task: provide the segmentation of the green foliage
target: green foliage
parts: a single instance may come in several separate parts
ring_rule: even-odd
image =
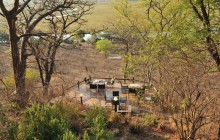
[[[4,79],[2,79],[5,84],[7,87],[8,88],[13,88],[15,86],[14,79],[13,75],[12,74],[8,76],[3,78]]]
[[[151,125],[156,125],[158,122],[155,114],[145,114],[144,119],[144,124],[148,126]]]
[[[102,53],[106,56],[111,53],[111,50],[112,52],[115,48],[114,44],[112,44],[112,42],[108,40],[100,40],[96,42],[96,49]]]
[[[100,115],[98,115],[94,118],[92,119],[92,123],[91,132],[95,140],[99,140],[104,139],[102,140],[108,139],[112,139],[112,137],[110,133],[108,133],[107,129],[106,131],[107,122],[105,117],[99,114]]]
[[[183,99],[180,106],[181,106],[181,109],[185,109],[187,107],[188,101],[186,98],[184,99]]]
[[[26,69],[26,78],[25,76],[26,80],[26,84],[29,86],[38,80],[39,80],[39,76],[38,72],[32,69]]]
[[[94,107],[86,112],[85,122],[84,123],[85,127],[87,127],[92,126],[93,122],[93,119],[97,117],[99,115],[104,117],[104,121],[107,122],[107,111],[101,107],[99,106],[94,106]]]
[[[107,111],[102,108],[97,106],[98,107],[95,107],[88,111],[86,115],[85,122],[85,126],[89,127],[91,131],[91,138],[97,140],[112,140],[113,138],[113,137],[107,130]]]
[[[59,112],[57,108],[55,106],[45,105],[34,104],[26,110],[23,118],[21,122],[19,122],[19,126],[17,134],[18,139],[37,139],[41,140],[48,139],[61,140],[65,140],[75,138],[71,131],[70,130],[70,126],[67,120],[63,119],[61,114],[58,114]]]
[[[78,107],[77,109],[75,103],[60,102],[56,104],[56,105],[57,110],[58,108],[59,114],[62,114],[62,117],[68,120],[71,120],[73,118],[77,119],[79,116],[79,112]]]
[[[26,72],[26,82],[27,86],[31,86],[32,84],[38,80],[39,80],[39,76],[38,72],[32,69],[27,69]],[[13,74],[10,74],[10,75],[3,78],[3,81],[7,87],[8,88],[13,88],[15,87],[15,83]]]
[[[88,131],[85,131],[83,136],[83,140],[90,140],[90,138],[87,132]]]
[[[16,138],[16,134],[18,129],[18,124],[19,123],[15,122],[8,120],[7,115],[6,117],[5,111],[2,106],[2,104],[0,104],[0,139],[7,138],[9,140],[14,140]]]
[[[8,133],[7,139],[10,140],[15,140],[17,136],[16,137],[18,130],[18,122],[9,122],[8,130],[7,135]]]
[[[4,125],[5,119],[6,119],[4,115],[4,111],[2,110],[2,106],[0,103],[0,139],[1,137],[4,133],[4,130],[3,132],[2,128]]]
[[[65,131],[61,139],[64,140],[78,140],[78,138],[70,131]]]
[[[137,91],[137,95],[138,101],[139,103],[141,100],[145,100],[144,99],[145,90],[144,89],[136,88],[134,89]]]
[[[71,123],[71,127],[72,131],[73,131],[77,134],[79,133],[81,128],[80,125],[79,121],[80,119],[79,114],[80,116],[80,111],[79,111],[77,107],[76,109],[76,103],[74,102],[71,103],[67,102],[61,102],[63,101],[60,102],[56,104],[56,108],[58,109],[58,113],[61,114],[62,114],[62,118],[63,118],[70,121]]]

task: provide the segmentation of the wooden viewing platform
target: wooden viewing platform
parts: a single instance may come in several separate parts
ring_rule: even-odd
[[[103,107],[104,108],[121,113],[130,113],[132,112],[132,108],[137,108],[134,110],[135,112],[138,107],[137,107],[137,100],[136,96],[135,96],[138,91],[136,91],[136,87],[138,90],[138,88],[144,91],[145,87],[145,83],[143,83],[135,82],[134,78],[130,79],[116,78],[112,81],[112,78],[103,78],[91,79],[91,77],[88,79],[85,77],[83,81],[77,83],[77,84],[69,88],[68,87],[68,91],[71,88],[73,89],[67,93],[66,97],[70,98],[74,98],[79,101],[83,104],[86,104],[90,106],[99,105]],[[112,92],[116,92],[114,91],[118,92],[118,97],[117,95],[118,100],[117,102],[112,99],[115,97]],[[128,80],[131,82],[127,83],[123,83],[119,80]],[[114,81],[117,79],[117,82]]]

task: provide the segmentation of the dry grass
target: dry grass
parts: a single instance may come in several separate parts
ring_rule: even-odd
[[[93,77],[110,77],[114,76],[121,77],[122,75],[122,70],[123,64],[121,60],[111,60],[107,59],[101,54],[97,51],[96,51],[92,45],[86,43],[84,44],[78,48],[70,49],[71,50],[60,49],[60,51],[57,56],[57,60],[58,58],[59,60],[57,64],[57,70],[60,74],[65,76],[68,79],[70,79],[76,83],[78,81],[82,81],[84,77],[88,77],[90,75]]]

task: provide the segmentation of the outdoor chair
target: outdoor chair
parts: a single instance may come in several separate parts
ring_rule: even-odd
[[[113,91],[113,96],[119,96],[119,91]]]
[[[101,85],[98,85],[98,89],[105,89],[105,84]]]
[[[133,88],[129,88],[129,93],[133,93],[136,94],[136,90]]]
[[[97,85],[95,84],[90,84],[90,89],[97,89]]]

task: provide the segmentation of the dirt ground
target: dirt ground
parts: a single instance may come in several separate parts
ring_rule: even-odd
[[[116,60],[108,59],[94,48],[94,46],[90,44],[84,43],[76,48],[72,48],[68,47],[64,49],[65,48],[60,48],[58,55],[57,53],[56,72],[57,72],[56,76],[62,76],[63,80],[67,83],[69,84],[73,84],[73,85],[77,83],[77,81],[82,81],[86,76],[87,78],[90,76],[93,78],[97,77],[98,78],[111,77],[109,78],[116,77],[121,77],[123,76],[122,71],[122,67],[123,69],[124,65],[121,59],[120,60]],[[56,77],[55,79],[54,77],[54,82],[57,81]]]

